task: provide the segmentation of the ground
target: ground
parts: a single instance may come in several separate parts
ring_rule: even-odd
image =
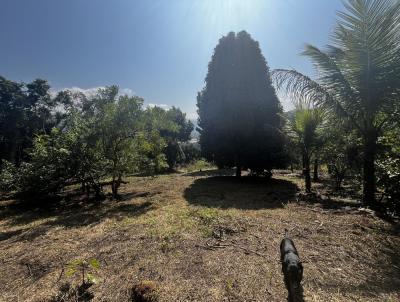
[[[131,177],[121,190],[121,200],[89,201],[77,192],[71,192],[63,203],[46,206],[46,211],[33,206],[29,209],[13,200],[0,201],[0,301],[51,301],[63,283],[79,284],[79,276],[67,276],[65,266],[74,259],[98,259],[102,267],[94,274],[98,282],[89,289],[94,296],[93,301],[129,301],[131,287],[141,281],[152,281],[157,285],[159,301],[285,301],[287,296],[283,281],[279,259],[279,245],[286,227],[295,242],[304,266],[303,288],[305,301],[400,301],[400,241],[398,225],[387,222],[367,211],[359,210],[355,202],[317,197],[313,198],[299,194],[300,179],[297,175],[276,173],[271,181],[249,177],[238,180],[233,177],[219,176],[227,171],[211,171],[178,173],[153,177]],[[318,184],[314,190],[319,190],[323,184]]]

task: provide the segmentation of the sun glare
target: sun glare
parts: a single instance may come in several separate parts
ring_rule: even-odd
[[[267,1],[259,0],[225,0],[221,1],[215,0],[207,0],[203,1],[197,2],[198,6],[197,8],[201,14],[201,17],[205,26],[209,26],[215,29],[220,30],[228,29],[235,30],[244,29],[242,27],[255,19],[260,11],[266,7]]]

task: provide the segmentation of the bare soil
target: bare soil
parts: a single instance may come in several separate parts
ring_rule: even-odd
[[[99,281],[88,289],[94,298],[90,301],[130,301],[130,293],[133,285],[143,281],[152,281],[157,287],[159,301],[285,301],[287,297],[279,260],[279,245],[286,227],[295,242],[304,266],[303,294],[305,301],[400,301],[400,240],[398,224],[386,222],[369,211],[360,210],[356,200],[336,196],[326,197],[325,183],[316,184],[314,188],[320,195],[306,196],[298,193],[302,182],[297,175],[277,174],[270,180],[247,177],[238,180],[230,176],[223,176],[225,172],[211,170],[202,172],[178,173],[153,177],[133,177],[121,188],[121,200],[91,201],[72,190],[63,202],[50,204],[42,208],[32,205],[23,205],[13,200],[0,201],[0,301],[51,301],[57,294],[61,285],[68,282],[74,286],[79,285],[79,276],[67,277],[65,266],[73,260],[97,258],[102,266],[95,274]]]

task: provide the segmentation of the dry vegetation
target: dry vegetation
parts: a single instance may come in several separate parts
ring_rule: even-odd
[[[305,301],[400,301],[400,240],[398,227],[366,212],[358,211],[355,204],[346,204],[327,199],[312,203],[299,200],[298,189],[299,177],[280,174],[269,182],[248,177],[241,180],[217,176],[215,171],[163,175],[156,177],[133,177],[122,189],[122,201],[90,202],[72,191],[67,200],[44,211],[32,207],[28,209],[9,199],[0,202],[0,301],[47,301],[58,292],[59,287],[67,281],[77,285],[80,280],[67,277],[62,268],[72,259],[97,258],[102,266],[98,274],[99,282],[90,288],[95,301],[129,301],[131,287],[141,281],[149,280],[157,284],[159,301],[285,301],[286,295],[279,264],[279,245],[285,227],[290,230],[304,263],[305,273],[303,285]]]

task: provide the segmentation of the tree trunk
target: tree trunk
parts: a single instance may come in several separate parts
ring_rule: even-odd
[[[305,176],[306,164],[305,165],[306,159],[304,154],[303,152],[302,159],[302,175]]]
[[[304,166],[303,173],[305,177],[305,189],[307,193],[310,193],[311,191],[311,184],[310,167],[310,159],[308,155],[304,155]]]
[[[111,186],[112,190],[112,194],[114,198],[117,197],[118,193],[118,190],[116,178],[114,175],[112,181]]]
[[[375,197],[376,188],[375,169],[376,143],[376,136],[371,136],[366,138],[364,144],[363,172],[363,203],[375,209],[378,207]]]
[[[104,195],[102,191],[102,188],[95,183],[93,183],[93,188],[95,192],[95,198],[96,200],[100,200],[104,198]]]
[[[313,181],[317,181],[319,180],[318,169],[319,165],[317,156],[314,161],[314,166],[313,177]]]
[[[122,176],[120,175],[117,176],[119,177],[113,176],[111,187],[112,185],[112,191],[113,197],[119,199],[118,190],[122,182]]]
[[[237,164],[236,169],[236,177],[239,178],[241,177],[241,168],[240,164]]]

